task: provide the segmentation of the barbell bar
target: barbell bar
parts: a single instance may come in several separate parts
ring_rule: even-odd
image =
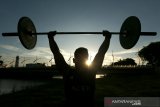
[[[103,32],[56,32],[56,34],[103,34]],[[155,32],[140,32],[140,35],[143,36],[154,36],[158,34]],[[18,36],[21,34],[14,32],[10,33],[2,33],[3,36]],[[30,33],[28,34],[35,35],[46,35],[50,32],[40,32],[36,33]],[[119,32],[109,32],[114,35],[123,34],[128,34],[124,32],[125,33]]]
[[[141,24],[139,19],[135,16],[130,16],[124,21],[121,27],[120,32],[109,32],[114,35],[115,35],[119,34],[120,42],[121,46],[126,49],[129,49],[133,47],[137,42],[140,36],[154,36],[158,34],[155,32],[141,32]],[[31,19],[27,17],[21,17],[19,20],[17,28],[18,30],[18,32],[16,32],[2,33],[2,36],[19,36],[19,38],[23,46],[27,49],[33,49],[35,47],[37,40],[37,35],[45,35],[49,33],[50,32],[36,32],[36,29]],[[103,32],[56,32],[56,34],[103,34]]]

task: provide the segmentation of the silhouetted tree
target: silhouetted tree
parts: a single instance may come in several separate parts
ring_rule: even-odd
[[[114,63],[115,64],[112,63],[111,65],[137,65],[135,62],[135,60],[131,58],[127,58],[127,59],[120,60]]]
[[[1,59],[0,62],[0,66],[3,65],[3,61]]]
[[[155,42],[151,43],[147,46],[143,47],[138,53],[139,57],[143,60],[141,61],[147,61],[148,63],[146,64],[155,65],[160,65],[160,42]]]

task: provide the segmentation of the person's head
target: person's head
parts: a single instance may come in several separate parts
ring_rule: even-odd
[[[76,67],[82,67],[82,68],[86,66],[86,62],[88,59],[88,50],[85,48],[81,47],[77,49],[76,49],[74,53],[74,55],[73,62],[74,62]]]

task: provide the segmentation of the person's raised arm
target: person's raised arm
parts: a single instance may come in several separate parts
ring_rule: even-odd
[[[97,70],[101,68],[105,55],[105,54],[107,51],[109,47],[111,35],[111,33],[107,31],[103,31],[103,36],[105,36],[105,39],[99,49],[98,52],[95,57],[92,63],[92,67],[93,69],[97,69]]]
[[[50,32],[48,33],[49,45],[52,52],[53,53],[56,65],[57,68],[60,69],[65,69],[66,65],[67,67],[68,65],[65,61],[63,55],[61,54],[58,46],[54,39],[55,34],[56,36],[56,31],[52,32]]]

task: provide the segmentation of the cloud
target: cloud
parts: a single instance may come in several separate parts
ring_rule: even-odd
[[[50,49],[51,48],[45,47],[37,47],[33,50],[29,51],[28,50],[26,51],[21,51],[21,56],[28,57],[38,57],[44,59],[49,60],[54,57],[53,56],[53,55]],[[68,60],[69,56],[70,58],[70,53],[69,53],[62,49],[60,49],[60,51],[66,60]]]
[[[16,59],[14,58],[18,55],[19,55],[20,59],[19,63],[21,67],[22,66],[24,65],[22,64],[33,63],[34,63],[34,61],[37,57],[37,60],[38,58],[37,63],[47,63],[49,65],[52,63],[48,61],[52,58],[53,58],[53,55],[50,49],[51,48],[45,47],[35,47],[35,49],[31,50],[21,49],[13,46],[7,45],[0,45],[0,47],[11,51],[13,52],[9,52],[12,54],[6,54],[2,52],[0,55],[1,56],[2,56],[1,60],[3,58],[6,64],[8,64],[12,61]],[[61,51],[64,56],[64,59],[65,57],[67,61],[69,57],[68,55],[71,55],[62,49],[61,50],[63,51]],[[17,53],[16,51],[18,51],[18,54]],[[54,60],[51,61],[54,62]],[[67,55],[68,57],[65,56]],[[23,61],[26,60],[25,62]],[[23,62],[25,63],[22,63]]]
[[[134,55],[131,55],[131,56],[129,55],[132,58],[134,56],[135,58],[132,59],[135,59],[136,63],[139,62],[139,59],[136,57],[134,53],[136,53],[138,51],[138,49],[132,49],[132,50],[117,51],[117,52],[113,52],[113,55],[114,55],[114,60],[112,55],[112,52],[106,53],[105,58],[103,63],[103,65],[110,65],[114,61],[114,62],[117,62],[118,60],[123,59],[125,58],[125,56],[128,56],[127,54],[134,54]],[[124,56],[124,55],[126,55]]]
[[[74,55],[70,55],[72,54],[62,49],[60,49],[60,52],[64,55],[62,56],[69,57],[71,56],[69,55],[73,56]]]
[[[33,60],[37,59],[36,58],[36,57],[41,59],[38,60],[39,63],[43,63],[43,62],[47,63],[51,63],[49,61],[52,57],[53,59],[53,55],[49,47],[36,47],[32,50],[21,49],[14,46],[8,45],[0,45],[0,47],[8,50],[13,51],[12,54],[15,57],[17,54],[17,50],[20,57],[20,61],[22,61],[25,59],[23,58],[30,59],[25,62],[28,63],[33,63]],[[123,56],[121,55],[131,54],[137,52],[136,48],[135,50],[131,49],[133,50],[128,50],[113,52],[114,56],[114,62],[119,61],[117,60],[123,59]],[[112,52],[107,52],[104,59],[103,64],[104,65],[110,65],[113,61],[113,59]],[[73,52],[72,54],[63,49],[60,49],[60,51],[64,57],[64,59],[65,59],[67,63],[71,63],[68,61],[70,57],[74,58]],[[93,61],[94,58],[96,54],[97,53],[93,51],[89,51],[89,60]],[[9,58],[5,55],[7,59],[13,60],[13,58]],[[138,59],[135,58],[136,62],[138,62]],[[54,60],[51,61],[54,62]],[[73,61],[72,64],[73,66]],[[3,54],[2,56],[4,56]]]
[[[139,50],[134,49],[136,50],[131,49],[133,50],[127,50],[123,51],[113,52],[114,55],[119,55],[130,54],[135,53]],[[112,55],[112,53],[109,53],[109,55]]]
[[[46,59],[50,58],[47,56],[51,56],[52,54],[49,48],[45,47],[37,47],[33,50],[29,50],[31,51],[25,50],[21,51],[21,56],[22,56],[26,57],[24,56],[33,57],[37,57],[48,58]]]
[[[16,46],[6,45],[0,45],[1,48],[12,51],[19,51],[19,48],[15,47]]]
[[[112,55],[105,55],[104,62],[103,60],[103,65],[109,65],[113,62],[117,62],[118,60],[123,59],[121,56],[114,56],[114,59]]]

